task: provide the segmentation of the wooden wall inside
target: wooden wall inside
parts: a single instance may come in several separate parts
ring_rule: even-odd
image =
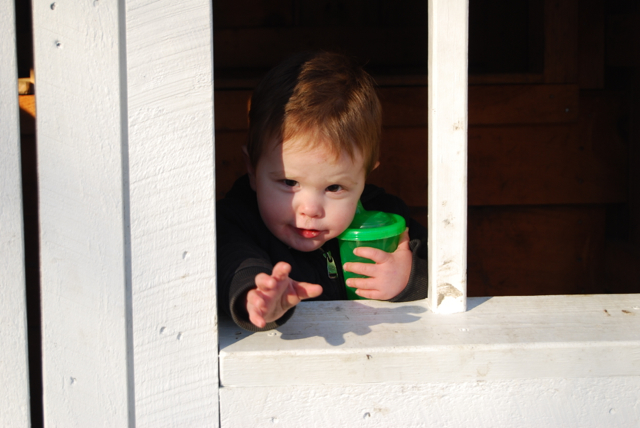
[[[470,0],[469,81],[469,185],[468,286],[469,296],[620,292],[640,292],[640,61],[639,6],[633,0],[530,0],[522,3],[505,0]],[[272,0],[215,0],[214,5],[216,152],[217,198],[221,198],[244,170],[240,150],[247,133],[246,105],[254,86],[269,68],[292,53],[306,49],[338,50],[357,56],[376,79],[385,112],[381,166],[369,180],[402,197],[411,206],[416,218],[426,224],[427,178],[427,1],[413,0],[399,4],[391,0]],[[27,261],[37,266],[37,190],[28,171],[35,171],[33,131],[25,120],[23,139],[25,182],[25,230],[33,248]],[[30,49],[30,10],[17,8],[20,77],[27,77],[32,64]],[[37,308],[38,269],[27,269],[28,283],[34,284],[30,306]],[[29,325],[38,325],[35,309]]]
[[[513,2],[506,0],[470,0],[468,291],[470,296],[640,292],[638,213],[638,97],[638,59],[627,52],[636,52],[638,9],[631,1],[579,0]],[[313,2],[282,0],[270,2],[215,0],[214,6],[217,197],[222,198],[235,179],[244,173],[240,150],[247,133],[246,108],[252,89],[266,70],[290,54],[305,49],[337,50],[357,56],[378,82],[384,114],[381,165],[369,180],[402,197],[412,208],[415,216],[426,225],[427,177],[427,18],[426,1],[393,2],[389,0],[326,0]]]

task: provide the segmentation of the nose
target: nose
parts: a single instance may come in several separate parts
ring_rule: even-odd
[[[324,209],[321,197],[311,192],[300,192],[303,193],[299,195],[297,207],[297,212],[304,217],[315,218],[321,218],[324,214]]]

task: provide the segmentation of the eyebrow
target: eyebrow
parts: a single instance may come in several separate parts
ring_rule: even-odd
[[[272,179],[276,179],[285,178],[290,179],[295,181],[299,181],[295,175],[288,174],[283,168],[277,168],[267,172],[267,176]],[[349,176],[349,172],[345,172],[344,175],[340,175],[335,179],[326,181],[331,185],[336,184],[345,185],[351,187],[357,184],[357,180],[351,179]]]
[[[270,171],[266,174],[271,178],[277,178],[285,176],[286,177],[285,171],[281,169],[277,169],[279,170]]]

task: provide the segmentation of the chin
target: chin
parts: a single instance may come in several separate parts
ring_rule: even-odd
[[[320,248],[326,241],[318,241],[314,240],[304,241],[303,242],[297,240],[293,242],[289,241],[290,242],[284,241],[290,247],[302,252],[309,252],[314,251]]]
[[[315,243],[311,244],[301,245],[295,245],[291,247],[302,252],[309,252],[314,251],[320,248],[324,243]]]

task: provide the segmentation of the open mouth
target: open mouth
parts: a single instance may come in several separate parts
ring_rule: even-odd
[[[310,229],[306,229],[296,228],[296,232],[301,236],[305,238],[314,238],[318,236],[321,232],[318,230]]]

